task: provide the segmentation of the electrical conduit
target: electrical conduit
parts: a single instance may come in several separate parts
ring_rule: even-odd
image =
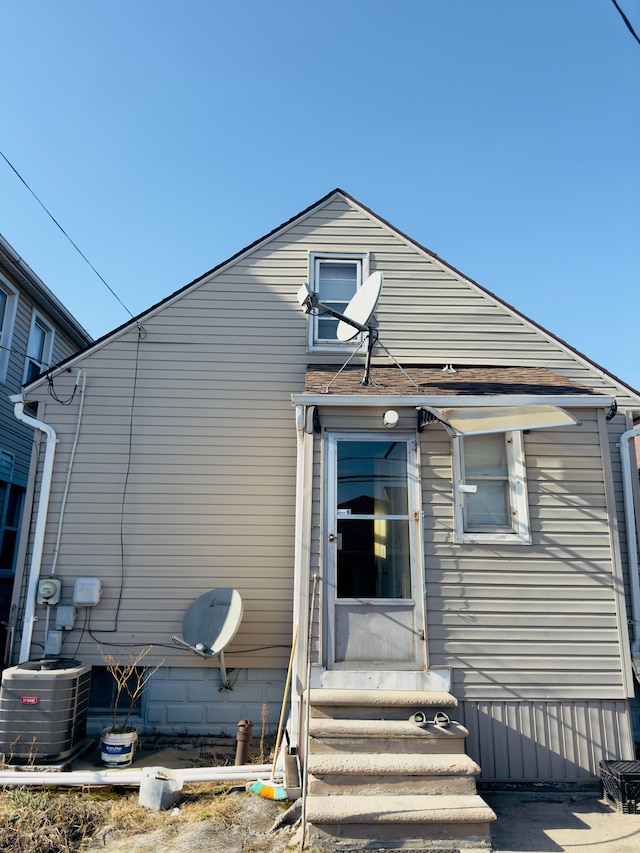
[[[41,484],[30,567],[19,659],[21,663],[29,660],[32,636],[35,619],[36,598],[44,545],[44,537],[47,518],[55,452],[57,441],[55,430],[50,426],[39,420],[28,415],[24,411],[24,400],[22,395],[13,395],[9,398],[14,404],[14,414],[17,419],[30,426],[43,432],[46,437],[46,442]]]

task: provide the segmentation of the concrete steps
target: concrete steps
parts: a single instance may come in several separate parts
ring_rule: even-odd
[[[454,721],[447,727],[432,723],[435,711],[454,712],[457,702],[451,694],[408,691],[312,689],[310,693],[310,715],[306,817],[308,830],[307,841],[322,850],[395,850],[456,849],[490,850],[490,823],[496,816],[476,793],[475,777],[481,770],[464,752],[467,729]],[[428,721],[418,725],[412,719],[415,712],[422,712]]]

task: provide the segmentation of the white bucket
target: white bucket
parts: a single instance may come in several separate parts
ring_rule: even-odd
[[[137,731],[117,732],[103,731],[101,739],[101,759],[102,763],[109,767],[126,767],[131,765],[138,736]]]
[[[166,810],[174,806],[179,802],[183,785],[182,780],[173,775],[170,770],[160,767],[143,768],[140,784],[139,795],[139,804],[155,810]]]

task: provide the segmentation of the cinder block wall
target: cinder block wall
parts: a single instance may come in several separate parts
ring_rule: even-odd
[[[246,718],[253,722],[254,739],[261,735],[263,706],[267,705],[267,735],[272,735],[277,730],[287,671],[279,669],[233,669],[228,674],[231,690],[221,690],[221,674],[218,668],[163,667],[154,675],[143,701],[142,716],[131,721],[141,733],[188,735],[222,735],[235,736],[238,722]],[[92,734],[99,733],[110,721],[99,716],[90,715],[88,727]]]

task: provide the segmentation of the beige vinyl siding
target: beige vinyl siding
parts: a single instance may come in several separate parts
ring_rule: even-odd
[[[580,410],[580,426],[534,431],[524,436],[532,538],[532,545],[461,545],[454,542],[451,442],[444,429],[433,423],[420,436],[427,613],[427,653],[431,668],[452,667],[454,694],[463,700],[583,700],[595,698],[622,699],[626,694],[621,658],[620,631],[626,629],[616,594],[597,412]],[[376,429],[381,425],[383,409],[359,410],[320,406],[320,419],[324,429]],[[318,536],[322,526],[322,439],[315,439],[313,523],[311,570],[323,574],[322,555],[323,543]],[[400,430],[414,424],[415,412],[400,408]],[[314,636],[318,636],[322,626],[314,623]]]
[[[234,585],[243,595],[246,615],[226,659],[230,666],[286,667],[291,630],[294,543],[296,436],[291,394],[303,391],[306,363],[328,361],[327,352],[307,352],[307,323],[295,295],[308,276],[309,252],[369,252],[371,271],[382,270],[386,281],[377,316],[381,341],[400,362],[547,366],[610,394],[613,386],[512,314],[344,200],[334,199],[142,318],[144,332],[139,341],[135,325],[90,351],[54,379],[62,399],[70,393],[78,366],[86,370],[85,404],[63,527],[58,570],[64,578],[68,601],[75,576],[98,576],[104,581],[103,601],[89,613],[88,627],[103,642],[153,643],[170,666],[202,667],[201,658],[171,647],[170,634],[179,632],[183,612],[195,597],[216,586]],[[592,417],[580,453],[567,445],[568,460],[560,463],[553,442],[565,442],[558,429],[548,438],[526,436],[532,503],[533,547],[517,551],[517,559],[534,566],[530,589],[564,565],[582,593],[574,603],[564,585],[558,583],[557,616],[549,615],[534,597],[523,596],[533,621],[544,615],[560,630],[569,618],[588,639],[595,610],[609,633],[595,685],[620,684],[610,662],[612,613],[605,583],[610,552],[601,499],[595,506],[589,496],[602,494],[602,467],[595,450],[597,434]],[[472,626],[460,609],[461,598],[436,576],[452,558],[460,565],[452,570],[451,585],[473,593],[464,606],[487,628],[487,642],[499,643],[508,635],[509,599],[496,591],[505,583],[513,585],[513,550],[491,546],[487,584],[473,584],[473,573],[489,551],[454,545],[450,445],[442,429],[422,437],[427,580],[431,591],[427,630],[437,629],[430,664],[481,668],[487,664],[515,679],[518,663],[474,647]],[[75,429],[78,403],[64,408],[49,399],[42,385],[31,396],[47,402],[44,417],[60,434],[43,565],[44,574],[51,562],[66,467]],[[585,660],[576,637],[573,658],[564,651],[539,664],[553,690],[566,681],[559,662]],[[94,638],[74,632],[67,642],[84,662],[101,663]],[[322,570],[320,559],[321,493],[314,493],[311,571]],[[363,421],[357,412],[322,414],[323,425],[359,426]],[[466,627],[471,648],[464,652],[446,631]],[[467,695],[480,695],[471,677],[458,687]],[[564,494],[579,496],[577,507],[563,506]],[[415,413],[405,413],[407,428],[415,428]],[[317,482],[321,482],[319,455],[313,464]],[[33,638],[42,643],[42,619]],[[331,353],[338,370],[344,356]],[[576,677],[575,691],[587,690]],[[573,640],[562,634],[562,649]],[[265,645],[273,648],[239,654]]]
[[[451,500],[449,439],[437,425],[422,434],[423,489],[426,502],[433,496],[425,522],[425,536],[429,653],[430,666],[453,666],[454,692],[463,699],[520,699],[608,697],[624,698],[611,550],[597,420],[594,413],[580,412],[581,426],[536,431],[524,436],[532,538],[531,546],[451,546],[453,518]]]
[[[183,613],[197,596],[216,586],[236,586],[246,606],[242,626],[227,657],[228,666],[280,666],[287,658],[291,635],[295,489],[295,426],[289,393],[303,382],[304,360],[290,364],[285,357],[279,371],[265,363],[264,353],[247,354],[238,311],[236,333],[231,332],[229,313],[216,311],[217,293],[211,293],[211,305],[199,295],[197,317],[207,311],[211,319],[194,336],[191,321],[181,325],[179,306],[159,323],[146,322],[140,343],[135,329],[80,362],[86,373],[84,409],[64,520],[58,567],[70,591],[76,576],[99,576],[103,581],[103,601],[89,613],[89,626],[96,640],[86,635],[78,653],[88,662],[101,663],[96,643],[152,643],[169,665],[202,667],[202,659],[171,646],[171,634],[180,634]],[[73,438],[78,407],[62,407],[48,401],[45,419],[65,437],[59,446],[42,572],[52,561],[57,505],[62,492],[64,471]],[[60,396],[75,378],[59,375]]]

